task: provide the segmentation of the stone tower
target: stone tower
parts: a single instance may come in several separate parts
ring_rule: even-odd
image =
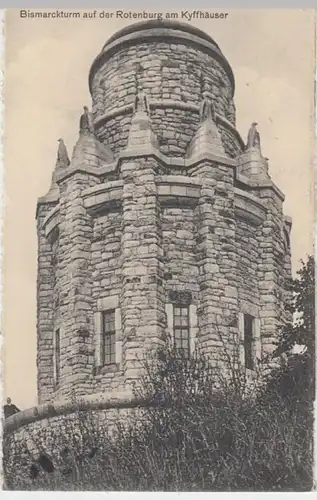
[[[57,160],[49,193],[37,201],[38,260],[37,362],[39,402],[43,403],[74,394],[87,395],[102,392],[117,393],[127,388],[138,377],[141,357],[158,344],[164,332],[169,332],[177,345],[189,355],[197,345],[216,363],[221,360],[223,342],[230,351],[238,341],[241,363],[251,372],[257,359],[271,352],[277,331],[286,319],[287,281],[291,277],[290,256],[290,219],[283,215],[283,195],[270,178],[267,159],[263,158],[256,124],[252,124],[246,146],[235,127],[234,78],[232,70],[217,44],[210,36],[190,25],[169,21],[148,21],[134,24],[123,29],[110,38],[92,64],[89,76],[89,83],[92,100],[92,114],[86,108],[81,117],[78,140],[69,158],[63,140],[59,141]]]

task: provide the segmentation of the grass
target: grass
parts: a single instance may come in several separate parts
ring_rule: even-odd
[[[248,383],[241,367],[228,365],[225,376],[213,368],[200,352],[189,360],[181,358],[168,342],[148,361],[144,363],[144,372],[139,386],[135,388],[135,395],[149,401],[149,406],[141,410],[123,424],[119,420],[110,432],[106,421],[93,419],[90,411],[80,411],[66,418],[57,435],[45,428],[33,438],[42,456],[51,460],[52,470],[29,452],[25,443],[17,445],[11,436],[4,436],[4,471],[6,488],[18,490],[68,490],[135,491],[310,491],[313,487],[313,400],[312,377],[309,357],[297,358],[268,375],[259,369],[252,383]]]

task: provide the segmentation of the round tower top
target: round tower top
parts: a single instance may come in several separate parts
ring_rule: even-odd
[[[140,35],[141,36],[142,31],[150,29],[162,28],[176,30],[188,33],[199,37],[211,43],[217,47],[220,52],[220,49],[218,45],[211,36],[199,29],[189,24],[177,21],[169,20],[162,20],[154,19],[156,20],[151,20],[134,23],[123,28],[119,30],[110,37],[103,47],[104,49],[111,43],[115,40],[121,37],[137,32],[141,32]]]
[[[89,86],[91,92],[93,79],[100,66],[116,51],[128,45],[134,45],[143,42],[156,40],[171,41],[173,40],[187,44],[198,46],[200,50],[209,53],[219,62],[226,72],[231,83],[233,94],[235,85],[233,72],[230,65],[213,38],[203,31],[189,24],[172,20],[160,20],[156,19],[134,23],[119,30],[108,39],[101,51],[94,60],[89,73]]]

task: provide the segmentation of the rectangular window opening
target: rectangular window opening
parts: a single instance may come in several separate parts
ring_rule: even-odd
[[[175,305],[173,309],[173,324],[174,344],[175,348],[188,358],[190,353],[190,336],[189,313],[189,307],[186,305]]]
[[[116,363],[116,342],[115,319],[115,309],[111,310],[105,311],[102,314],[102,335],[101,358],[101,365],[111,365]]]
[[[55,350],[54,354],[55,374],[55,382],[56,386],[58,385],[60,377],[60,329],[55,330]]]
[[[245,314],[244,315],[244,346],[245,366],[246,368],[252,370],[254,369],[253,348],[253,331],[254,319],[251,315]]]

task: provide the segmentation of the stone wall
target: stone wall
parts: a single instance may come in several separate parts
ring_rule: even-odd
[[[233,80],[229,67],[216,45],[200,35],[193,41],[192,28],[176,30],[173,24],[165,41],[159,38],[156,29],[147,41],[136,32],[120,45],[120,37],[105,46],[93,65],[90,79],[94,108],[95,133],[81,131],[69,164],[57,165],[50,193],[39,201],[37,216],[39,249],[38,272],[38,387],[40,403],[69,397],[75,391],[76,396],[93,394],[103,390],[116,393],[130,387],[140,374],[141,360],[158,344],[166,330],[173,334],[173,304],[177,298],[190,307],[190,346],[198,345],[215,364],[224,357],[223,347],[232,354],[236,344],[243,350],[243,314],[254,316],[257,354],[270,354],[278,330],[287,319],[284,303],[289,296],[287,282],[291,276],[289,240],[291,221],[283,215],[283,195],[268,175],[268,165],[259,148],[246,150],[234,125]],[[103,313],[106,309],[114,312],[116,347],[115,362],[108,366],[102,364],[101,355]],[[130,106],[140,89],[150,94],[150,109],[135,109]],[[199,115],[201,103],[206,104],[207,93],[213,93],[216,110],[205,117]],[[60,329],[60,378],[56,382],[54,334]],[[178,88],[185,92],[187,101],[181,98]]]
[[[72,400],[38,406],[21,412],[5,420],[3,432],[3,443],[6,459],[5,468],[14,467],[14,471],[18,470],[20,482],[24,478],[29,482],[31,465],[35,463],[41,454],[45,454],[53,463],[55,467],[65,467],[63,460],[63,450],[68,449],[71,454],[87,456],[93,446],[100,447],[100,439],[106,440],[112,437],[118,430],[118,425],[126,425],[129,421],[140,417],[145,402],[135,400],[130,393],[120,393],[114,398],[113,394],[101,393],[91,397],[87,396],[73,401]]]
[[[54,327],[54,306],[56,299],[54,291],[56,270],[56,263],[53,258],[53,250],[54,240],[58,242],[58,230],[51,235],[51,239],[47,238],[45,233],[44,222],[49,212],[53,210],[56,203],[48,203],[38,205],[37,218],[38,250],[37,302],[37,371],[38,369],[37,384],[38,392],[43,400],[48,400],[53,396],[54,390],[53,365],[53,338],[52,334]],[[57,242],[54,247],[57,248]]]
[[[123,344],[123,359],[126,381],[127,383],[137,377],[140,367],[138,359],[142,359],[146,348],[154,347],[162,336],[165,324],[165,300],[163,288],[164,267],[163,262],[161,212],[160,202],[157,195],[157,186],[155,182],[155,176],[159,168],[158,162],[151,158],[141,158],[133,161],[127,160],[122,162],[121,173],[124,182],[123,195],[123,230],[122,251],[123,255],[122,270],[122,326],[124,335]]]
[[[127,34],[113,50],[114,43],[105,46],[92,68],[90,77],[95,125],[98,138],[110,147],[115,155],[126,146],[132,115],[135,98],[138,92],[144,91],[148,98],[151,111],[152,127],[159,141],[161,153],[184,157],[188,145],[196,131],[199,120],[199,109],[202,94],[207,93],[214,101],[216,113],[235,128],[235,110],[233,101],[234,83],[231,69],[219,50],[215,51],[214,43],[201,39],[198,30],[195,36],[189,33],[187,27],[180,25],[174,28],[168,24],[169,29],[164,31],[164,42],[161,31],[165,27],[163,22],[161,26],[152,29],[150,38],[145,40],[135,37],[136,33]],[[221,132],[224,146],[230,157],[241,151],[241,142],[232,131],[226,127],[222,127]]]
[[[257,227],[248,221],[242,219],[238,219],[236,225],[235,246],[235,250],[237,253],[237,270],[239,287],[238,285],[238,295],[240,300],[254,304],[259,308],[260,302],[258,283],[259,278],[258,273],[258,268],[260,249],[259,241],[261,238],[261,234]]]
[[[163,207],[162,216],[163,238],[164,266],[164,278],[167,297],[170,290],[186,290],[191,292],[193,298],[196,302],[199,298],[198,273],[198,269],[196,259],[195,228],[194,209],[180,206],[176,207]]]
[[[238,337],[238,316],[241,311],[252,314],[261,320],[261,335],[264,353],[270,352],[278,329],[286,318],[283,304],[286,296],[285,281],[290,276],[289,251],[285,236],[285,225],[280,196],[272,184],[260,189],[235,187],[234,167],[215,162],[203,161],[190,170],[191,176],[157,175],[164,169],[162,163],[156,159],[139,159],[121,161],[120,172],[121,180],[102,184],[93,179],[94,186],[82,189],[91,183],[88,176],[80,187],[83,195],[75,197],[73,179],[68,181],[72,202],[60,201],[59,230],[54,241],[50,232],[47,245],[51,252],[51,281],[54,299],[44,306],[50,308],[51,329],[48,336],[43,338],[51,357],[53,349],[52,332],[57,326],[65,333],[61,340],[61,379],[57,389],[52,380],[52,357],[46,365],[47,373],[39,371],[39,378],[43,384],[51,382],[51,392],[42,391],[42,401],[48,401],[53,397],[68,396],[75,387],[77,394],[92,394],[100,389],[117,391],[138,378],[140,363],[148,348],[155,347],[169,323],[166,311],[171,292],[187,293],[197,316],[197,337],[195,341],[213,359],[220,359],[219,350],[224,340],[229,349]],[[116,365],[97,370],[96,361],[98,354],[98,314],[106,303],[112,308],[113,303],[120,317],[117,338],[120,345],[120,358]],[[79,216],[78,231],[74,231],[76,220],[65,226],[69,209],[73,217]],[[76,249],[71,239],[78,237]],[[80,205],[72,204],[78,198]]]
[[[121,293],[121,286],[122,274],[121,270],[122,262],[122,210],[116,207],[113,212],[109,212],[94,218],[93,233],[91,249],[92,254],[91,265],[91,269],[93,280],[93,288],[92,293],[94,314],[98,313],[98,302],[105,298],[114,296],[119,297]],[[86,393],[90,394],[102,389],[108,391],[112,389],[116,391],[118,388],[123,386],[123,370],[122,363],[119,363],[114,367],[105,368],[100,370],[96,365],[96,347],[98,342],[95,329],[93,337],[92,349],[94,353],[94,358],[90,364],[91,371],[86,386]]]

